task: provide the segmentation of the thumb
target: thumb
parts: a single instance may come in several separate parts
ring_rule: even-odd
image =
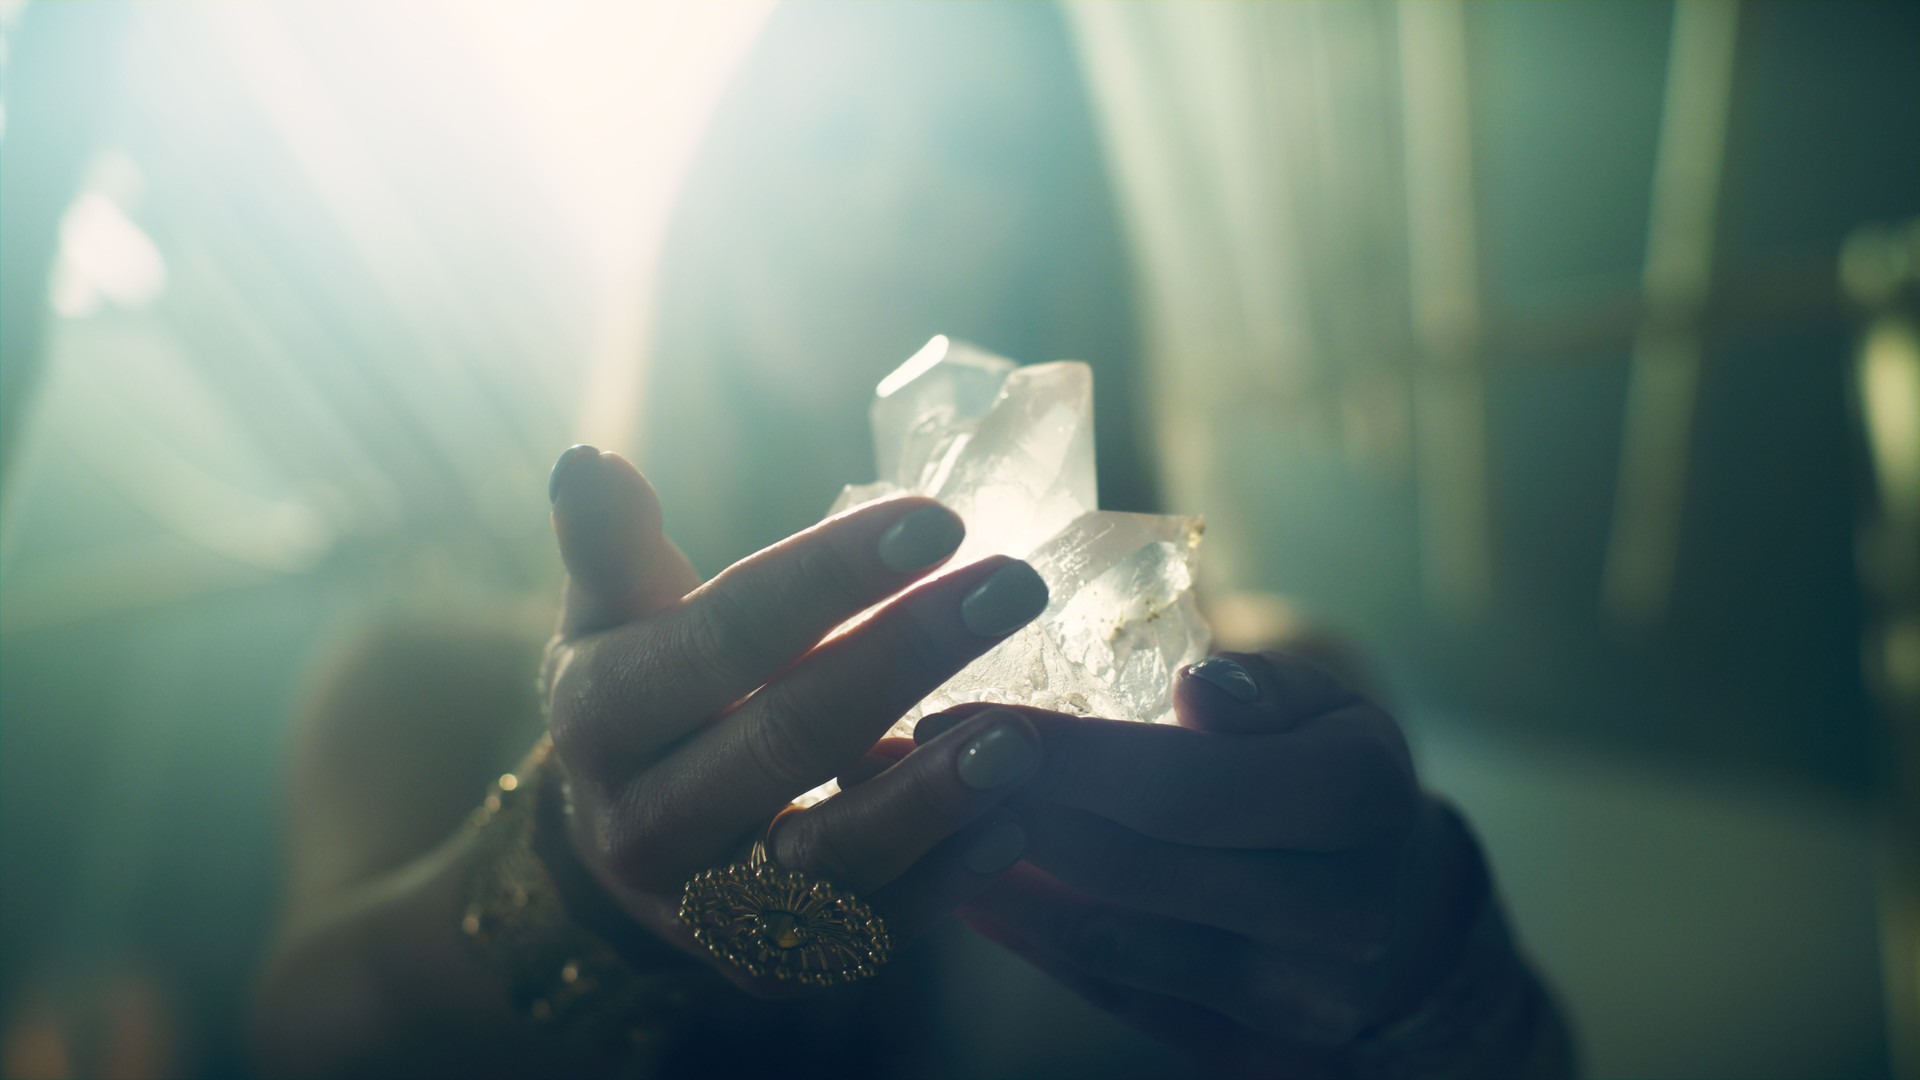
[[[1360,696],[1327,669],[1295,652],[1273,651],[1262,653],[1221,653],[1182,669],[1175,682],[1174,703],[1179,725],[1196,730],[1244,734],[1276,733],[1291,730],[1304,722],[1353,703]]]
[[[561,638],[573,638],[629,622],[674,602],[701,583],[698,573],[663,531],[663,514],[657,494],[638,470],[621,456],[582,444],[569,449],[557,460],[549,484],[554,530],[569,579],[560,627]]]

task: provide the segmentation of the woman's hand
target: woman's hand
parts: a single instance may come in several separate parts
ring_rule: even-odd
[[[1233,654],[1184,670],[1175,688],[1179,726],[1146,725],[1025,710],[1049,750],[1041,774],[1012,800],[1029,833],[1028,862],[962,911],[975,927],[1144,1032],[1188,1049],[1212,1067],[1236,1075],[1310,1074],[1363,1029],[1407,1008],[1431,987],[1465,933],[1470,890],[1462,834],[1421,798],[1400,730],[1390,716],[1308,661],[1282,654]],[[979,713],[965,708],[926,719],[915,735],[930,746]]]
[[[661,937],[704,957],[676,915],[684,883],[701,870],[737,861],[789,801],[855,765],[899,716],[964,665],[1036,616],[1046,604],[1046,587],[1025,563],[996,557],[923,582],[959,545],[964,530],[957,516],[929,499],[905,498],[856,508],[751,556],[704,584],[662,531],[659,501],[639,472],[618,456],[576,446],[555,466],[553,521],[570,578],[564,614],[546,661],[551,733],[570,785],[572,850],[625,913]],[[895,941],[910,939],[997,879],[1019,856],[1025,835],[997,805],[1040,764],[1040,738],[1024,717],[1003,713],[964,721],[852,790],[782,819],[768,842],[773,863],[827,880],[865,900],[883,917]],[[728,969],[725,974],[756,992],[773,988]],[[835,637],[832,631],[878,603],[870,617]]]

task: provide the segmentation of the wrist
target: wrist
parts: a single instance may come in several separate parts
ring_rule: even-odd
[[[1373,1022],[1374,1027],[1386,1026],[1418,1008],[1460,963],[1472,932],[1486,909],[1494,903],[1490,875],[1476,843],[1459,815],[1439,800],[1428,796],[1423,802],[1421,822],[1403,862],[1402,873],[1411,884],[1402,902],[1403,916],[1389,950],[1389,971]]]
[[[1429,799],[1426,828],[1434,830],[1410,858],[1432,876],[1429,889],[1411,893],[1410,944],[1395,984],[1376,1020],[1339,1054],[1336,1074],[1349,1080],[1383,1080],[1569,1076],[1573,1071],[1571,1043],[1549,994],[1522,960],[1508,930],[1486,864],[1467,826],[1451,808]]]
[[[545,740],[520,766],[500,779],[472,818],[472,868],[465,890],[460,929],[473,955],[503,980],[513,1011],[562,1041],[604,1053],[657,1043],[675,1018],[691,1005],[696,969],[655,942],[655,953],[631,957],[618,952],[601,934],[581,921],[579,912],[591,908],[592,893],[581,889],[576,878],[586,872],[577,862],[552,857],[567,845],[555,846],[549,817],[558,783]],[[561,881],[569,882],[573,895],[563,895]],[[607,916],[604,928],[617,925]]]

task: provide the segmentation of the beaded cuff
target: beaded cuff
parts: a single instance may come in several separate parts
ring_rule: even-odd
[[[551,783],[551,742],[544,738],[520,765],[499,779],[467,825],[475,832],[477,868],[467,887],[460,929],[474,956],[505,977],[514,1010],[560,1037],[607,1051],[657,1044],[692,1002],[686,972],[676,965],[657,971],[641,971],[571,916],[536,844],[544,791]]]

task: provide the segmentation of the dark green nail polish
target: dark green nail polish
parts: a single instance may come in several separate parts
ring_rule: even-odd
[[[1027,775],[1038,763],[1039,749],[1025,732],[1011,722],[1000,722],[979,735],[960,753],[956,768],[963,782],[977,790],[987,790],[1007,785]]]
[[[575,469],[579,461],[588,457],[598,458],[599,452],[594,446],[586,444],[576,444],[561,454],[550,472],[548,489],[550,504],[556,502],[563,484],[564,477]]]
[[[1260,695],[1260,687],[1244,667],[1229,659],[1222,657],[1211,657],[1193,665],[1189,670],[1190,674],[1219,688],[1240,703],[1253,703]]]
[[[935,565],[955,552],[964,538],[965,528],[958,516],[942,506],[926,506],[908,514],[885,532],[879,541],[878,552],[882,563],[897,573],[909,573]]]
[[[1018,629],[1045,610],[1048,600],[1048,587],[1032,567],[1023,562],[1013,562],[999,569],[965,598],[961,605],[961,621],[971,632],[984,637],[998,637]]]

